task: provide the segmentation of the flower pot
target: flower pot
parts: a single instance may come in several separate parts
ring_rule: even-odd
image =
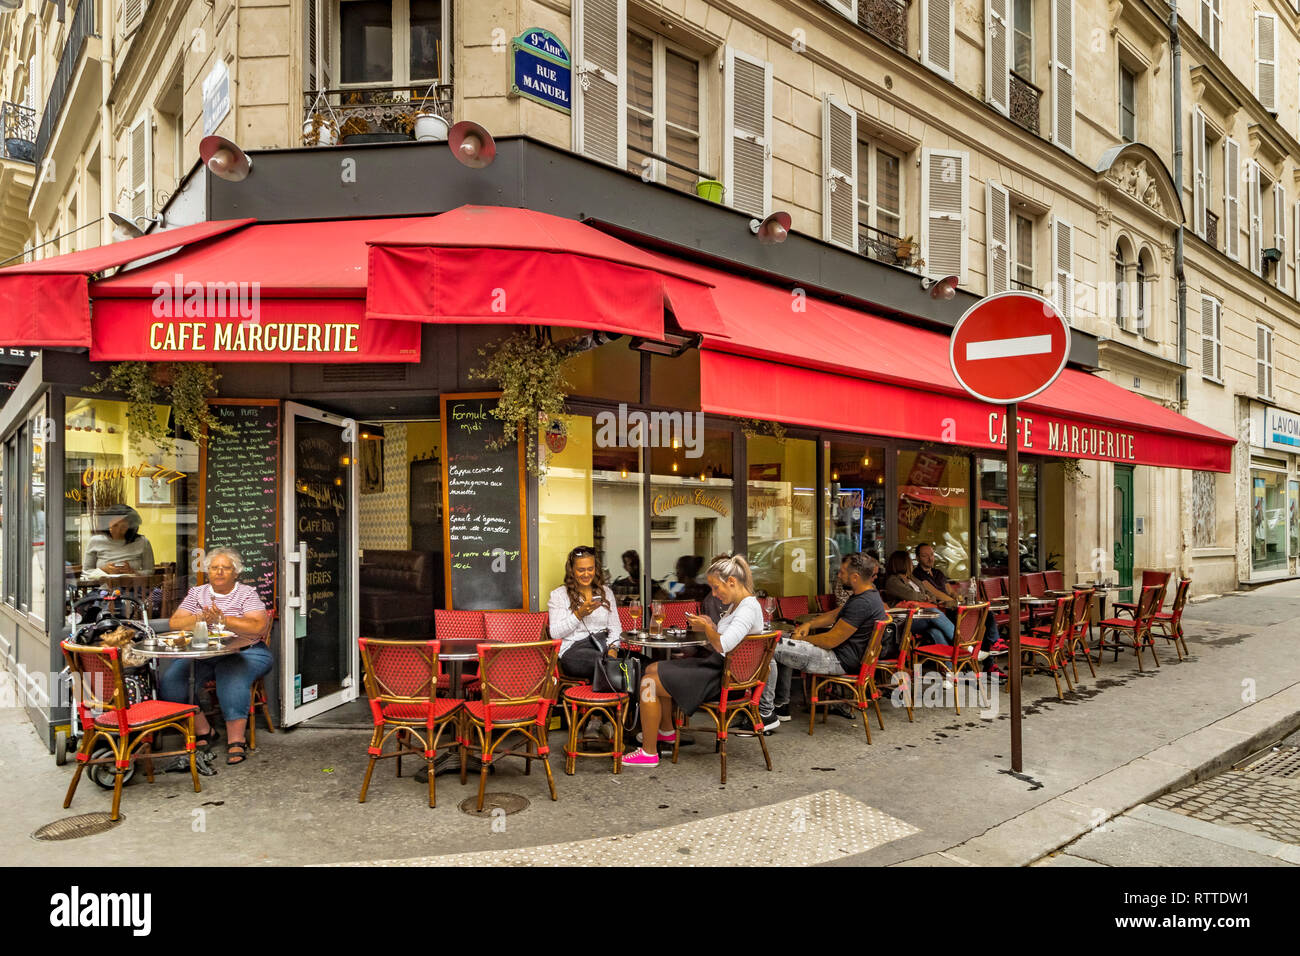
[[[697,195],[710,201],[716,203],[722,203],[725,190],[724,185],[720,181],[708,179],[703,179],[697,182],[696,189]]]
[[[336,130],[328,123],[322,122],[317,129],[313,129],[314,122],[310,118],[304,121],[303,128],[304,143],[309,145],[332,146],[337,143],[337,137]]]
[[[391,142],[401,142],[410,141],[412,137],[408,133],[398,132],[369,132],[348,134],[342,137],[342,144],[361,144]]]
[[[437,113],[421,112],[416,114],[414,129],[415,140],[423,142],[437,142],[446,141],[448,137],[449,125],[443,117]]]

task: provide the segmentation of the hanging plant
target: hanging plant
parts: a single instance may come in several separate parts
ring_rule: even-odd
[[[233,435],[233,429],[217,420],[210,410],[206,399],[217,394],[217,384],[220,378],[211,365],[191,362],[161,363],[123,362],[113,365],[108,374],[86,389],[90,393],[112,392],[122,395],[127,402],[126,421],[132,448],[141,452],[147,441],[167,451],[172,450],[174,443],[165,418],[160,419],[156,406],[170,406],[177,433],[184,429],[200,446],[205,444],[209,433]]]
[[[1061,463],[1063,475],[1066,480],[1075,483],[1082,482],[1087,476],[1080,461],[1075,459],[1061,459]]]
[[[479,355],[488,358],[485,367],[469,371],[469,378],[495,382],[503,393],[491,414],[505,424],[504,434],[486,444],[490,450],[501,450],[514,442],[521,426],[526,440],[525,455],[528,472],[545,476],[551,450],[539,438],[554,422],[560,425],[569,385],[564,373],[564,363],[568,353],[545,338],[527,331],[521,331],[479,350]]]
[[[739,421],[742,433],[748,438],[763,437],[770,437],[780,444],[784,444],[786,432],[785,426],[777,422],[745,418],[740,418]]]

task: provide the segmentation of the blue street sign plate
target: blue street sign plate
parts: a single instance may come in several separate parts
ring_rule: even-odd
[[[511,40],[512,82],[510,93],[527,98],[567,113],[571,111],[572,70],[569,54],[564,45],[549,31],[534,28]]]

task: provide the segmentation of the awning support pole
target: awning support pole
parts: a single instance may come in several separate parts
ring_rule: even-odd
[[[1020,571],[1018,497],[1018,408],[1016,402],[1006,405],[1006,444],[1008,479],[1008,528],[1007,532],[1009,611],[1009,646],[1011,715],[1011,768],[1013,772],[1022,772],[1021,705],[1020,597],[1019,592]]]

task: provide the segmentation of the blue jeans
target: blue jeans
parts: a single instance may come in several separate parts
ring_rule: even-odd
[[[941,614],[937,619],[923,621],[913,620],[912,630],[917,637],[915,644],[931,643],[952,646],[955,630],[953,623],[945,616]]]
[[[229,655],[193,662],[175,661],[162,673],[159,683],[160,699],[174,702],[189,703],[189,667],[196,667],[195,680],[196,692],[207,679],[214,679],[221,712],[226,721],[247,719],[250,707],[252,683],[272,670],[272,654],[265,643],[259,643],[242,651]]]

